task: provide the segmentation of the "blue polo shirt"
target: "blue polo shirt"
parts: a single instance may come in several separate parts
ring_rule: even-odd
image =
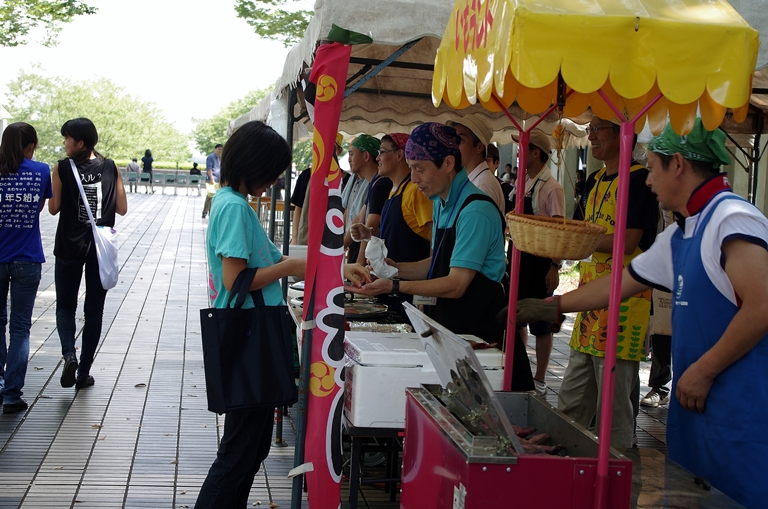
[[[469,181],[466,170],[461,169],[452,182],[447,200],[443,201],[438,195],[429,198],[433,201],[433,252],[438,248],[434,244],[437,229],[456,225],[456,241],[450,263],[450,267],[459,267],[478,271],[493,281],[501,282],[506,268],[503,232],[501,228],[500,212],[494,203],[485,201],[473,201],[464,208],[456,222],[456,216],[465,200],[472,194],[486,195]]]
[[[220,179],[220,159],[215,153],[209,154],[206,159],[206,173],[208,170],[212,170],[213,179],[214,183],[219,183]],[[206,181],[208,178],[206,175]]]
[[[209,269],[209,292],[215,308],[226,308],[232,297],[223,285],[222,257],[246,259],[248,268],[272,266],[281,259],[282,253],[269,239],[256,214],[243,195],[235,191],[228,185],[220,189],[213,198],[206,240]],[[278,281],[274,281],[262,289],[265,305],[274,306],[283,304],[282,291]],[[250,294],[246,299],[244,308],[254,307]]]
[[[52,197],[50,170],[49,165],[24,158],[21,163],[16,174],[0,177],[0,263],[21,262],[45,263],[45,258],[41,241],[39,218],[41,202]]]

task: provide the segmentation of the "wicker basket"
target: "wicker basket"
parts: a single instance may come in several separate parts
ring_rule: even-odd
[[[514,244],[521,251],[543,257],[564,260],[580,260],[586,258],[592,254],[606,231],[605,227],[591,223],[580,221],[522,214],[515,214],[510,212],[506,216]]]

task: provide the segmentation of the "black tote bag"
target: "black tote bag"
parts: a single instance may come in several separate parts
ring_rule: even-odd
[[[200,313],[205,376],[209,411],[221,414],[229,411],[271,408],[294,404],[298,398],[294,375],[292,336],[293,322],[286,305],[265,306],[261,289],[251,293],[255,307],[250,309],[242,308],[257,268],[246,268],[237,277],[232,287],[232,296],[235,300],[235,307],[202,309]]]

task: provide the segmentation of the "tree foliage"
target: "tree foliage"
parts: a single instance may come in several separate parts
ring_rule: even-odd
[[[77,16],[95,14],[98,10],[78,0],[4,0],[0,5],[0,46],[16,46],[26,44],[30,30],[41,25],[45,27],[45,36],[42,42],[47,46],[54,45],[62,23],[69,23]]]
[[[8,83],[5,105],[14,122],[19,121],[30,123],[37,130],[39,143],[35,158],[51,164],[64,156],[60,129],[64,122],[72,118],[85,117],[93,121],[99,133],[99,142],[95,149],[105,156],[114,159],[140,158],[146,149],[151,149],[155,160],[184,161],[191,157],[188,146],[188,137],[179,132],[173,125],[166,121],[158,108],[125,93],[123,88],[104,78],[82,82],[74,82],[66,78],[42,76],[37,69],[30,72],[21,71],[16,79]]]
[[[273,85],[265,89],[249,91],[245,97],[231,102],[211,117],[202,119],[193,119],[195,126],[192,135],[197,149],[203,154],[209,154],[213,152],[216,144],[225,142],[227,138],[226,132],[230,121],[235,119],[247,113],[272,91]]]
[[[297,0],[236,0],[235,10],[239,18],[245,19],[247,23],[253,27],[256,34],[263,38],[280,41],[287,47],[300,42],[313,15],[313,11],[303,10],[288,10],[284,8],[289,2],[293,2]]]

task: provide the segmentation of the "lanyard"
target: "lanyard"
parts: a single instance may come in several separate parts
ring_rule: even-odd
[[[428,279],[431,279],[436,261],[444,240],[445,238],[445,233],[441,238],[440,243],[437,248],[433,253],[427,280]],[[448,221],[448,225],[450,225],[454,210],[460,199],[463,190],[469,182],[469,179],[463,183],[458,192],[456,200],[450,209]],[[440,214],[441,210],[439,207],[438,210],[437,219],[435,223],[436,225],[436,231],[440,231]]]
[[[618,180],[618,175],[612,180],[609,183],[602,200],[601,201],[599,209],[595,210],[597,206],[597,196],[599,192],[599,187],[603,181],[603,177],[606,176],[604,172],[600,177],[600,178],[595,187],[595,193],[593,199],[593,208],[592,213],[590,218],[590,222],[595,223],[595,217],[600,215],[600,213],[605,202],[610,196],[610,190],[612,185],[614,181]]]
[[[382,228],[386,223],[386,219],[393,200],[399,195],[401,194],[401,190],[411,181],[410,173],[398,186],[391,198],[386,201],[384,208],[381,215],[381,222]]]

